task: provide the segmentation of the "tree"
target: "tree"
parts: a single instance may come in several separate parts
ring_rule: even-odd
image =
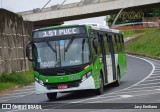
[[[128,16],[129,14],[134,13],[134,11],[128,12],[123,11],[119,17],[116,22],[116,24],[122,24],[136,22],[142,22],[142,18],[145,17],[159,17],[160,15],[160,8],[155,8],[151,9],[146,9],[141,11],[137,11],[137,13],[135,10],[135,14],[138,14],[134,16],[136,17],[130,18],[130,16]],[[108,23],[108,26],[111,26],[113,22],[117,15],[118,14],[113,14],[109,16],[107,14],[106,18],[106,22]],[[140,17],[139,18],[138,13],[141,12],[142,13]]]

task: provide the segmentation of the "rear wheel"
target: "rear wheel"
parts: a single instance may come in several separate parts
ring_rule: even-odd
[[[47,96],[50,101],[52,101],[56,99],[57,95],[57,93],[47,93]]]
[[[121,69],[117,68],[117,79],[114,85],[116,86],[120,86],[120,70]]]
[[[100,75],[100,88],[96,89],[95,91],[96,95],[100,95],[103,94],[104,90],[104,84],[102,75]]]

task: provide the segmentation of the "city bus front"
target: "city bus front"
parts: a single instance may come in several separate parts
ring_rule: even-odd
[[[92,73],[91,54],[90,49],[89,39],[87,35],[87,31],[85,27],[83,26],[77,26],[79,27],[74,27],[58,28],[54,29],[54,28],[38,30],[33,32],[33,40],[29,43],[32,47],[32,51],[33,59],[29,59],[33,61],[33,67],[35,71],[34,75],[35,77],[35,84],[36,92],[37,94],[48,93],[66,92],[71,91],[80,90],[91,89],[95,89],[95,85],[93,77],[92,76],[91,77]],[[29,55],[28,50],[29,52],[29,47],[27,47],[27,54]]]

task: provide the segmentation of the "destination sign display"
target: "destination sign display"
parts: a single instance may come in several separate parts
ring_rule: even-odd
[[[35,38],[39,38],[52,37],[57,36],[70,35],[84,33],[85,32],[84,29],[83,29],[79,27],[71,27],[73,28],[69,28],[55,29],[47,30],[35,32],[34,37]]]

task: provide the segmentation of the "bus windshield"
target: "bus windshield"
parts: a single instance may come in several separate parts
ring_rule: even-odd
[[[71,38],[63,40],[49,41],[45,40],[47,41],[36,43],[34,43],[34,48],[33,52],[34,60],[34,68],[38,69],[42,69],[53,68],[60,67],[71,66],[84,64],[90,62],[90,58],[89,43],[87,38],[79,38],[71,37]]]

